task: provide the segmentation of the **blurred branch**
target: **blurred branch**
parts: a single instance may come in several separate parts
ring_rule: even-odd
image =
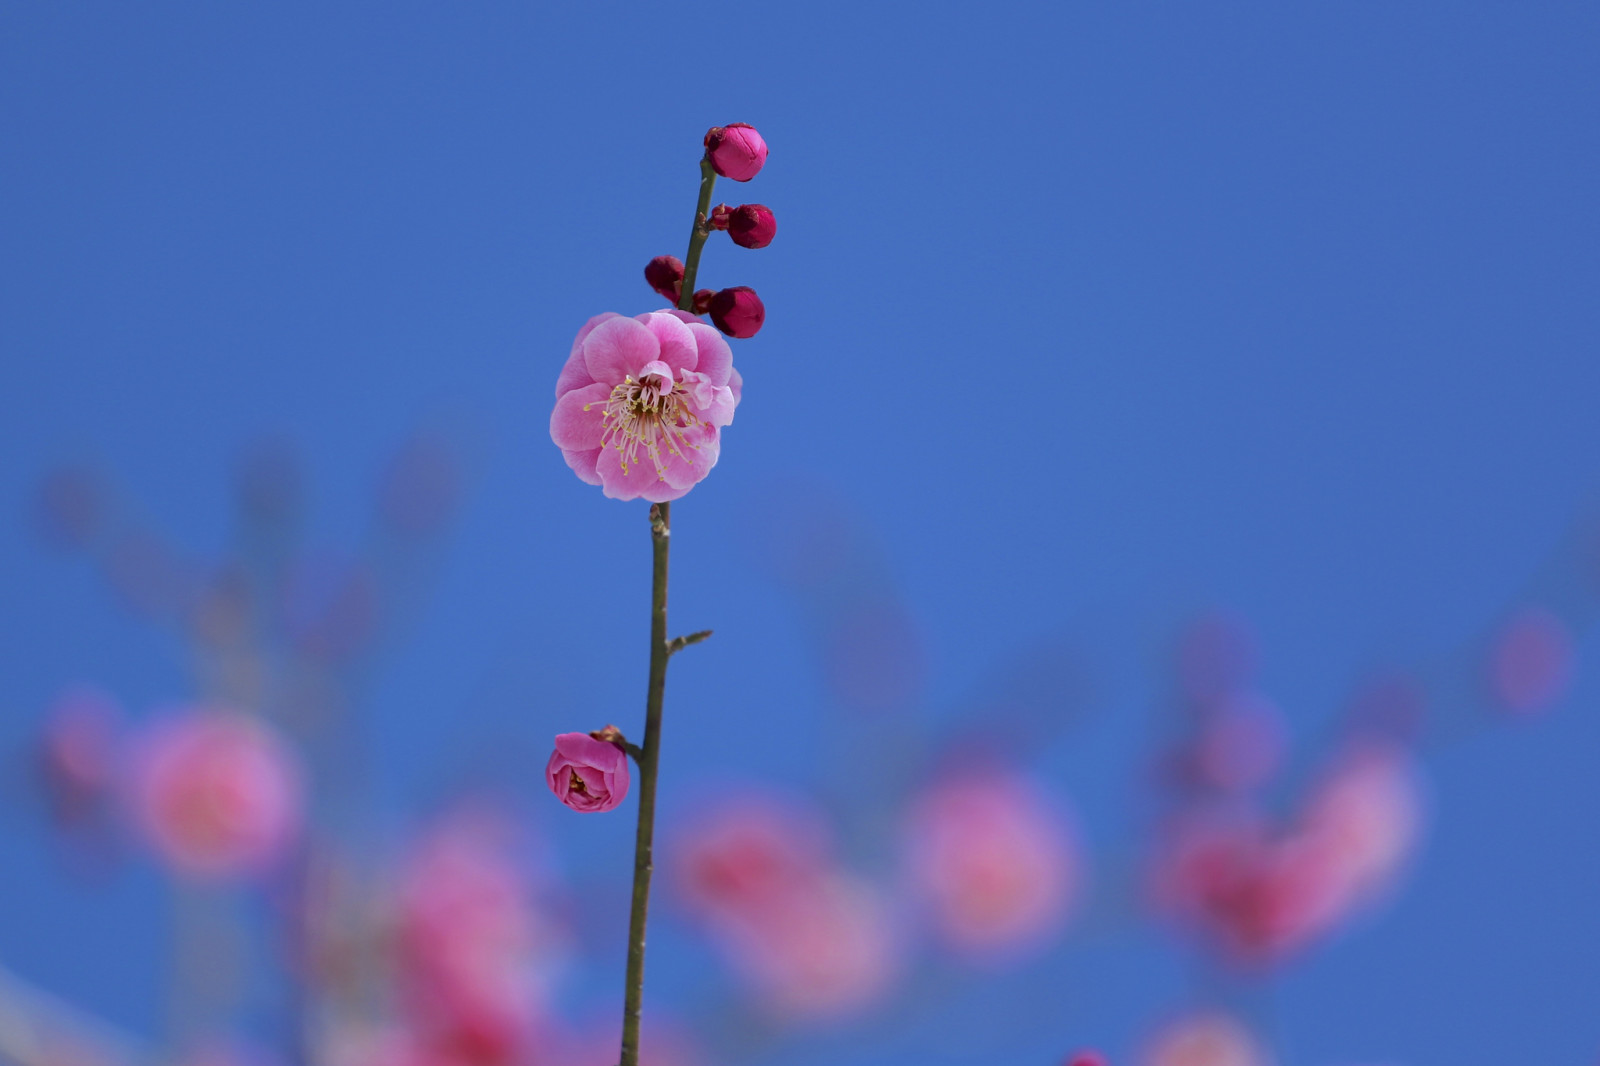
[[[109,1066],[148,1066],[155,1057],[135,1039],[83,1011],[37,989],[0,966],[0,1058],[26,1066],[49,1066],[65,1062],[91,1061]]]

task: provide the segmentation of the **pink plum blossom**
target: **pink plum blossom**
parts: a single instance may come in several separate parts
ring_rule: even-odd
[[[506,823],[484,812],[470,811],[450,816],[428,832],[406,863],[401,875],[397,935],[398,980],[414,1045],[426,1051],[425,1062],[466,1066],[514,1066],[527,1062],[541,1029],[548,965],[557,938],[533,907],[530,883],[512,853],[513,836]]]
[[[1217,1013],[1201,1013],[1183,1017],[1167,1024],[1151,1040],[1140,1060],[1144,1066],[1271,1066],[1272,1060],[1257,1038],[1242,1024],[1230,1016]]]
[[[622,803],[630,786],[628,756],[616,744],[596,739],[586,733],[559,734],[555,739],[555,748],[546,766],[547,784],[560,801],[574,810],[587,813],[610,811]]]
[[[916,888],[927,900],[940,935],[960,950],[980,954],[1046,944],[1063,923],[1078,893],[1081,859],[1075,830],[1063,811],[1053,804],[1037,784],[996,767],[993,773],[966,774],[935,784],[917,803],[910,822],[911,874]]]
[[[1567,626],[1552,612],[1539,608],[1529,608],[1517,614],[1500,631],[1492,652],[1491,678],[1494,692],[1501,704],[1514,713],[1527,714],[1542,710],[1559,700],[1566,692],[1572,679],[1575,655],[1573,638]]]
[[[695,910],[734,969],[751,982],[767,1008],[787,1018],[836,1018],[871,1004],[887,989],[896,971],[899,942],[880,891],[837,867],[826,827],[815,811],[753,790],[736,796],[722,795],[715,809],[675,846],[677,884],[687,903]]]
[[[196,878],[214,879],[261,872],[280,856],[299,830],[303,811],[303,776],[296,754],[268,725],[253,717],[227,709],[195,708],[153,724],[143,738],[135,761],[132,786],[136,819],[146,838],[179,873]]]
[[[732,351],[715,329],[686,313],[667,310],[627,318],[610,312],[591,319],[579,332],[556,386],[557,402],[551,418],[551,436],[580,480],[602,487],[607,497],[662,502],[679,498],[706,476],[719,457],[721,429],[732,421],[743,383],[732,365]]]

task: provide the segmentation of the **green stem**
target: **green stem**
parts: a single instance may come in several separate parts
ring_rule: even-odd
[[[643,988],[645,939],[650,881],[653,870],[653,830],[661,719],[667,668],[670,655],[666,618],[667,604],[668,560],[670,540],[670,504],[653,504],[649,511],[653,545],[653,565],[649,679],[645,733],[637,762],[639,770],[639,809],[627,959],[624,1016],[620,1066],[638,1066],[639,1030]]]
[[[698,267],[703,247],[711,231],[708,222],[712,196],[717,175],[708,158],[703,157],[700,164],[702,177],[696,214],[685,264],[685,273],[678,308],[687,311],[693,311],[693,297]]]

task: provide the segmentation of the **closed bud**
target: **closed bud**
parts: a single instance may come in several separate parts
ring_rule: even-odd
[[[754,290],[745,285],[721,290],[711,298],[708,310],[714,325],[721,331],[736,338],[744,339],[754,336],[764,324],[765,311],[763,303]]]
[[[742,182],[751,180],[763,167],[768,155],[767,145],[759,133],[750,124],[734,123],[724,127],[712,127],[705,136],[706,157],[717,174]]]
[[[684,264],[674,256],[665,255],[653,258],[645,268],[644,273],[647,283],[659,294],[675,306],[680,298],[685,271]]]
[[[726,227],[733,242],[742,247],[756,249],[765,247],[771,243],[776,231],[776,223],[774,213],[763,204],[740,205],[729,213]]]

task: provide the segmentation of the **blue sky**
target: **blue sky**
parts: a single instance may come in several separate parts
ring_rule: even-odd
[[[471,477],[428,608],[374,670],[363,708],[390,817],[426,807],[479,736],[515,735],[532,749],[579,718],[636,713],[648,562],[642,505],[609,502],[570,475],[546,436],[553,380],[575,331],[591,314],[656,307],[639,271],[654,254],[682,254],[704,128],[737,119],[760,127],[773,152],[758,180],[717,194],[771,205],[780,231],[766,251],[710,246],[701,283],[756,286],[769,309],[764,331],[735,349],[747,391],[718,469],[677,508],[673,617],[719,635],[675,669],[673,743],[685,777],[741,757],[736,738],[757,728],[774,778],[804,785],[830,750],[802,611],[762,570],[758,514],[774,497],[819,491],[855,515],[926,642],[930,707],[955,707],[1016,647],[1056,637],[1076,645],[1098,679],[1091,715],[1039,761],[1076,798],[1095,844],[1113,850],[1134,825],[1127,800],[1162,678],[1154,666],[1181,619],[1215,604],[1243,613],[1263,634],[1264,684],[1306,744],[1374,665],[1459,662],[1539,575],[1600,485],[1596,297],[1600,274],[1599,9],[1583,4],[764,5],[735,11],[648,5],[280,5],[269,11],[193,3],[150,7],[9,4],[0,9],[0,517],[0,740],[15,748],[62,683],[88,676],[141,710],[185,695],[185,651],[110,602],[83,565],[42,548],[27,515],[38,476],[60,461],[99,462],[148,521],[206,558],[228,544],[231,473],[241,448],[264,436],[289,439],[306,459],[316,541],[355,544],[386,457],[417,424],[445,426],[463,442]],[[1570,697],[1545,720],[1478,730],[1426,756],[1437,819],[1414,881],[1394,906],[1248,1000],[1270,999],[1285,1063],[1590,1062],[1600,1044],[1597,683],[1582,668]],[[1083,1041],[1121,1050],[1189,994],[1182,958],[1148,937],[1104,947],[1068,940],[1044,962],[981,986],[918,1033],[887,1029],[821,1038],[773,1061],[920,1062],[942,1047],[973,1063],[1041,1061]],[[99,894],[64,885],[35,825],[13,810],[0,849],[0,960],[136,1029],[154,1030],[160,997],[142,977],[158,955],[162,889],[148,869]],[[625,861],[622,821],[573,847],[590,861]],[[997,1030],[997,1003],[1031,1005]]]

